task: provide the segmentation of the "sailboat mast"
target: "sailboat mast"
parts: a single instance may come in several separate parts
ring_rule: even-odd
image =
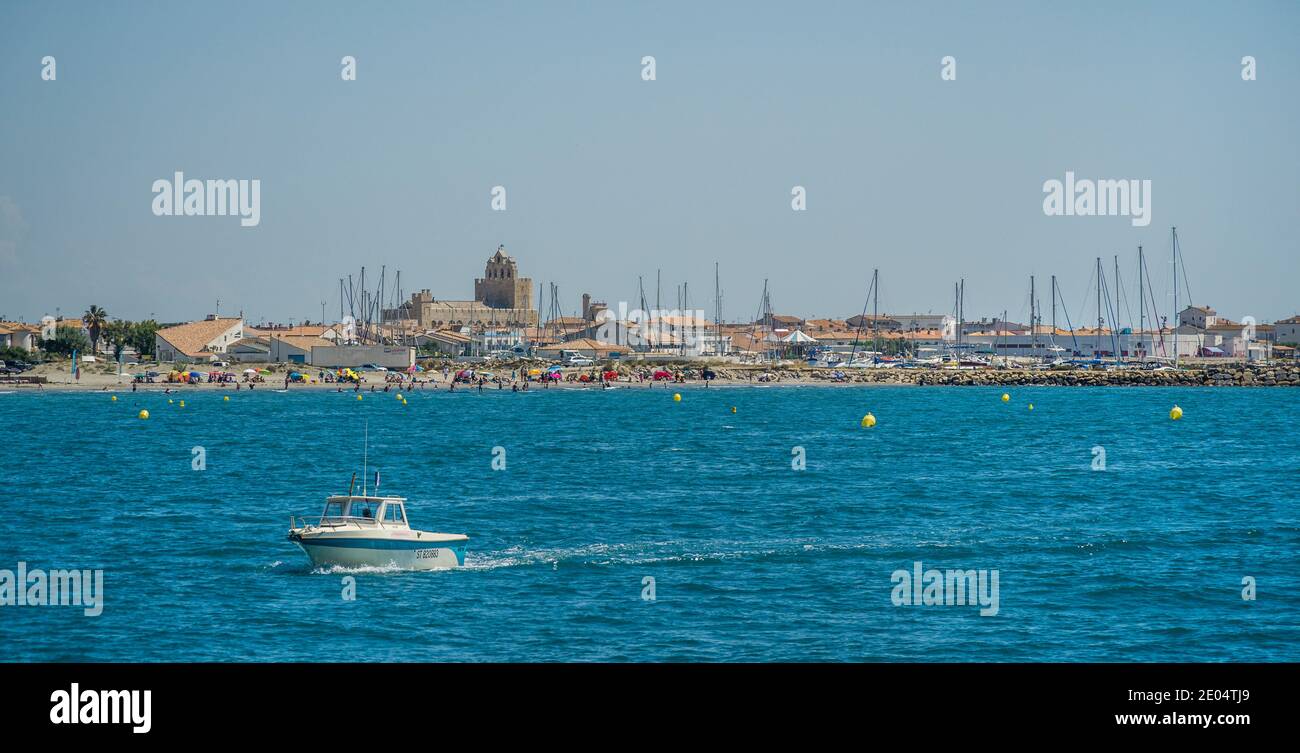
[[[1036,354],[1037,346],[1037,327],[1035,303],[1035,276],[1031,274],[1030,313],[1031,341],[1031,348]]]
[[[1139,315],[1138,340],[1142,355],[1141,360],[1145,361],[1146,351],[1142,341],[1145,321],[1144,313],[1145,299],[1143,265],[1143,249],[1139,243],[1138,252],[1138,267],[1139,295],[1139,307],[1140,311]]]
[[[959,285],[958,308],[958,343],[961,344],[962,340],[964,316],[964,278],[961,278]]]
[[[721,312],[720,280],[719,263],[715,261],[715,355],[719,357],[723,355],[722,350],[721,321],[722,317]]]
[[[875,360],[878,362],[881,352],[881,344],[879,332],[879,320],[880,316],[879,312],[878,299],[879,292],[878,283],[878,269],[873,269],[872,295],[873,303],[873,318],[872,322],[873,330],[873,349],[876,353]]]
[[[1175,228],[1170,228],[1170,232],[1173,236],[1174,258],[1174,311],[1170,311],[1169,324],[1170,328],[1169,333],[1174,335],[1174,368],[1178,368],[1178,229],[1176,225]]]
[[[1056,301],[1056,291],[1057,287],[1056,276],[1052,274],[1051,279],[1051,289],[1052,311],[1051,319],[1052,331],[1054,337],[1057,326],[1056,313],[1057,308]]]

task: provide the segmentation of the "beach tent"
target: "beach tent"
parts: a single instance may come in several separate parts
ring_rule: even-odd
[[[800,330],[796,330],[785,337],[781,338],[781,342],[796,344],[808,344],[817,342],[816,339],[808,335]]]

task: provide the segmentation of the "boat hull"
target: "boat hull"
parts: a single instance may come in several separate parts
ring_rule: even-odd
[[[293,539],[308,556],[314,566],[352,568],[368,567],[383,568],[393,567],[406,570],[433,570],[450,569],[463,566],[468,539],[441,541],[365,537],[327,536],[300,536]]]

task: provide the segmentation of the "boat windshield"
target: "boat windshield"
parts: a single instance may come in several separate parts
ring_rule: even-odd
[[[373,519],[376,517],[380,503],[376,501],[367,499],[355,499],[351,501],[346,517]]]
[[[322,517],[326,519],[357,518],[374,520],[378,514],[381,502],[376,500],[358,499],[351,500],[345,499],[332,500],[328,500]]]

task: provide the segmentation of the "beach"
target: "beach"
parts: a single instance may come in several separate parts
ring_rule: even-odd
[[[651,366],[632,361],[610,366],[621,373],[610,385],[619,388],[697,388],[763,385],[843,387],[883,385],[946,386],[1300,386],[1300,364],[1287,362],[1269,364],[1201,363],[1186,368],[1153,370],[1140,368],[1044,369],[859,368],[853,369],[820,368],[799,364],[765,365],[704,364],[696,362]],[[118,376],[115,364],[84,365],[79,379],[73,377],[67,362],[43,364],[22,376],[44,379],[41,383],[0,383],[0,389],[64,391],[205,391],[284,390],[286,374],[300,371],[309,381],[288,384],[290,390],[354,391],[353,384],[319,381],[323,369],[287,364],[239,364],[226,370],[236,374],[236,382],[168,383],[165,375],[172,369],[169,364],[132,367],[160,372],[156,382],[134,383],[131,371]],[[501,378],[501,390],[524,385],[520,374],[548,368],[543,362],[519,362],[511,364],[448,364],[448,376],[439,369],[416,373],[415,390],[449,390],[451,377],[459,369],[477,369]],[[602,389],[599,377],[605,366],[560,368],[563,378],[548,385],[532,380],[527,389]],[[361,392],[398,390],[399,383],[385,381],[385,372],[361,372]],[[683,381],[638,379],[633,369],[661,369],[683,376]],[[246,383],[241,373],[248,368],[269,370],[264,382]],[[455,391],[478,389],[476,384],[460,383]],[[700,375],[706,367],[715,375],[707,381]],[[483,389],[498,389],[498,383],[489,381]],[[585,373],[592,381],[576,381]]]

